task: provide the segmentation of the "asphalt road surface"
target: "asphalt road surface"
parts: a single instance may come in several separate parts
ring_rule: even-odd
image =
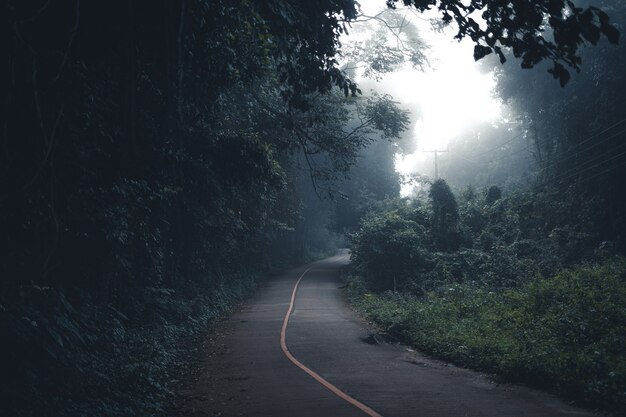
[[[339,270],[348,263],[349,255],[344,251],[336,256],[278,274],[263,284],[255,296],[225,323],[223,334],[206,346],[206,351],[196,365],[195,379],[179,386],[178,393],[183,401],[174,414],[189,416],[287,416],[291,417],[324,416],[367,416],[368,412],[341,398],[332,388],[372,411],[369,415],[394,416],[441,417],[463,416],[528,417],[589,416],[594,414],[569,406],[551,395],[522,387],[494,383],[488,376],[431,359],[402,345],[382,342],[369,325],[347,306],[341,296]],[[289,309],[294,287],[301,277],[285,333],[285,344],[292,356],[332,389],[326,387],[291,361],[281,347],[281,329]]]

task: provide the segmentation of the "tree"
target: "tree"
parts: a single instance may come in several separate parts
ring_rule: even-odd
[[[602,36],[606,37],[611,43],[617,43],[620,35],[616,27],[609,23],[609,16],[599,8],[591,6],[584,8],[577,7],[571,0],[495,0],[491,1],[473,0],[466,2],[458,0],[387,0],[387,4],[392,7],[401,2],[405,5],[424,11],[435,6],[441,11],[443,23],[456,23],[458,30],[456,38],[461,39],[468,37],[475,43],[474,58],[478,60],[492,53],[496,53],[503,64],[507,59],[505,53],[507,49],[511,50],[514,57],[522,59],[522,68],[531,68],[545,60],[551,61],[553,65],[548,71],[564,85],[570,80],[570,74],[565,65],[579,72],[582,61],[579,52],[581,46],[587,44],[596,45]]]
[[[502,197],[502,191],[498,186],[492,185],[486,190],[485,202],[489,205],[492,205],[498,200]]]
[[[429,239],[427,225],[427,219],[420,207],[414,207],[405,199],[383,201],[379,210],[374,210],[363,219],[359,229],[352,237],[352,260],[358,271],[362,273],[369,282],[373,289],[380,290],[399,290],[409,282],[418,280],[420,271],[424,267]]]
[[[429,193],[432,212],[431,224],[434,240],[437,247],[441,250],[456,250],[460,243],[460,237],[458,227],[459,216],[457,203],[454,195],[447,184],[444,179],[439,179],[432,183]]]
[[[491,64],[497,68],[497,91],[520,121],[530,141],[528,147],[536,164],[536,169],[528,171],[535,185],[539,190],[578,195],[582,203],[596,198],[606,211],[601,215],[602,235],[609,240],[618,239],[626,229],[626,221],[624,217],[626,202],[621,191],[625,170],[626,155],[624,145],[624,114],[626,91],[622,76],[626,63],[623,43],[615,47],[607,42],[599,41],[597,47],[581,49],[581,57],[585,64],[581,72],[572,78],[566,89],[560,89],[537,72],[501,67],[496,62]],[[621,29],[626,21],[626,7],[622,1],[604,0],[598,4],[610,14]],[[582,4],[592,3],[585,0]]]
[[[571,76],[565,65],[579,71],[581,62],[579,51],[580,46],[587,43],[596,44],[603,35],[613,43],[619,40],[619,32],[609,21],[609,16],[597,7],[578,8],[570,0],[497,0],[486,2],[482,0],[472,0],[468,3],[460,0],[386,0],[387,6],[394,8],[400,2],[421,12],[436,6],[440,10],[444,24],[455,22],[458,28],[457,39],[468,37],[475,43],[474,58],[478,59],[495,52],[503,63],[506,59],[504,51],[510,48],[516,58],[521,58],[523,68],[531,68],[543,60],[552,61],[553,65],[549,71],[564,85]],[[260,13],[269,28],[268,34],[277,36],[280,41],[272,53],[279,66],[280,80],[287,83],[289,89],[285,91],[285,96],[302,106],[299,98],[313,91],[325,92],[336,85],[347,94],[357,94],[357,86],[338,69],[336,56],[340,47],[339,36],[347,31],[349,24],[359,18],[356,1],[326,0],[314,3],[306,2],[291,3],[284,0],[273,0],[268,2],[261,2]],[[381,62],[383,68],[398,61],[395,55]],[[481,18],[485,25],[479,24]]]
[[[359,154],[371,144],[378,140],[390,141],[397,140],[406,129],[409,123],[408,112],[399,108],[391,96],[374,94],[356,97],[346,97],[337,91],[323,95],[315,94],[303,98],[307,110],[293,108],[280,101],[279,97],[265,98],[255,95],[258,103],[272,115],[274,126],[279,125],[290,133],[284,145],[300,151],[309,170],[311,180],[320,196],[332,197],[336,190],[336,185],[349,171],[356,162]]]
[[[362,75],[367,78],[378,80],[385,74],[395,70],[407,63],[411,64],[414,68],[423,69],[428,63],[427,55],[428,48],[420,35],[417,27],[410,20],[406,19],[406,12],[388,8],[373,16],[368,16],[361,13],[351,24],[350,35],[342,45],[340,51],[342,65],[341,69],[349,76],[353,77],[358,69],[363,69]],[[358,40],[352,40],[353,36]]]

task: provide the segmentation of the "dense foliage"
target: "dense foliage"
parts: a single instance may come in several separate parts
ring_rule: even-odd
[[[2,30],[7,45],[2,106],[0,160],[2,183],[0,190],[0,333],[3,339],[1,391],[14,399],[2,402],[10,415],[62,415],[66,414],[139,415],[160,412],[162,394],[170,350],[179,335],[195,332],[249,289],[249,277],[269,268],[322,254],[342,238],[336,233],[355,229],[359,217],[380,199],[397,196],[398,188],[392,162],[398,140],[409,125],[408,115],[389,96],[359,96],[357,87],[338,65],[340,37],[359,14],[354,0],[289,1],[285,0],[114,0],[105,2],[10,0],[3,5]],[[564,1],[462,2],[457,0],[407,1],[421,11],[436,3],[446,23],[454,18],[459,26],[459,37],[468,36],[477,42],[476,58],[508,46],[529,67],[546,58],[555,62],[552,72],[563,81],[567,77],[562,63],[579,66],[579,44],[618,37],[606,14],[597,8],[578,9]],[[432,228],[425,209],[416,210],[414,219],[399,217],[381,226],[381,236],[397,230],[396,248],[414,253],[410,241],[435,234],[435,247],[452,251],[459,245],[463,224],[454,223],[449,189],[444,192]],[[419,65],[423,57],[420,47],[389,57],[376,41],[354,55],[380,73],[402,61]],[[412,267],[401,269],[392,281],[394,286],[412,285]],[[483,11],[489,27],[481,30],[469,15]],[[543,14],[554,31],[554,41],[544,40]],[[429,260],[419,252],[415,262],[421,269]],[[346,176],[358,161],[377,170],[361,167]],[[318,197],[342,197],[337,205]],[[418,231],[404,234],[415,223]]]
[[[381,139],[390,144],[405,128],[409,117],[387,96],[346,97],[344,91],[328,92],[332,85],[353,89],[333,63],[341,26],[337,16],[354,16],[354,2],[289,5],[285,2],[159,1],[112,2],[8,2],[4,26],[10,45],[6,95],[3,101],[0,206],[2,211],[0,323],[3,345],[1,386],[7,414],[61,415],[89,408],[103,396],[108,408],[94,413],[117,415],[152,412],[162,407],[168,361],[163,358],[178,333],[200,329],[207,311],[211,317],[231,305],[251,274],[329,252],[339,240],[332,230],[333,205],[318,198],[336,193],[339,182],[368,146]],[[140,346],[155,343],[156,356],[143,353]],[[325,30],[300,24],[315,18]],[[227,294],[223,305],[216,293]]]
[[[34,286],[23,290],[19,297],[20,309],[8,304],[9,311],[3,309],[3,332],[10,334],[12,339],[6,340],[3,361],[2,390],[0,410],[3,416],[103,416],[160,415],[172,400],[169,385],[181,367],[186,366],[191,353],[199,343],[198,339],[219,316],[230,312],[234,305],[253,290],[258,277],[238,275],[208,290],[204,287],[189,287],[185,289],[147,288],[127,294],[114,305],[98,302],[96,295],[81,293],[80,301],[58,289]]]
[[[571,270],[565,270],[552,277],[535,279],[520,286],[500,292],[475,282],[449,283],[420,297],[412,295],[391,292],[378,295],[366,292],[354,278],[351,282],[349,290],[355,304],[390,333],[437,357],[463,365],[497,373],[508,380],[525,383],[556,391],[578,403],[612,411],[619,415],[624,412],[626,376],[626,361],[623,353],[624,327],[624,306],[626,302],[625,262],[622,257],[594,266],[581,266]]]
[[[618,413],[623,411],[626,365],[622,344],[625,336],[626,272],[624,259],[616,256],[618,246],[598,234],[597,222],[603,220],[594,200],[585,200],[578,195],[520,192],[503,197],[499,187],[491,186],[480,192],[467,188],[458,202],[442,179],[432,184],[428,202],[419,199],[391,201],[368,215],[353,238],[353,273],[365,280],[352,279],[352,301],[386,329],[429,353],[461,364],[499,373],[508,378],[555,390],[581,402]],[[441,231],[458,230],[458,246],[442,245]],[[452,214],[443,217],[444,208]]]
[[[620,345],[626,336],[623,324],[625,271],[623,264],[626,202],[622,189],[625,176],[624,119],[623,47],[600,42],[598,47],[579,51],[586,66],[562,89],[538,73],[500,66],[498,60],[485,60],[485,68],[496,68],[497,94],[506,102],[506,125],[478,125],[470,135],[452,141],[447,153],[442,155],[440,168],[456,195],[451,197],[439,181],[430,184],[427,178],[418,178],[412,200],[395,201],[368,214],[353,238],[354,273],[361,277],[354,281],[353,301],[390,331],[436,356],[500,374],[511,379],[553,389],[580,402],[618,414],[624,413],[624,350]],[[619,29],[623,27],[624,9],[622,2],[604,1],[600,5],[613,16]],[[457,232],[454,246],[441,244],[442,231]],[[380,244],[394,242],[398,236],[407,236],[399,258],[393,246]],[[377,259],[393,258],[396,262],[379,265],[367,261],[373,251]],[[393,286],[392,277],[401,275],[400,285]],[[453,216],[443,216],[442,207],[448,207]],[[420,213],[420,222],[414,225],[415,213]],[[395,226],[381,229],[380,224]]]
[[[545,60],[551,60],[553,64],[549,71],[554,77],[559,79],[561,85],[565,85],[570,79],[570,74],[564,64],[579,71],[581,62],[578,48],[587,43],[595,45],[604,36],[612,43],[617,43],[620,33],[609,21],[609,16],[601,9],[591,6],[584,8],[578,7],[574,2],[566,0],[537,0],[533,1],[517,0],[473,0],[466,2],[455,0],[387,0],[387,4],[394,6],[397,2],[413,6],[420,10],[425,10],[435,6],[442,12],[442,21],[446,23],[455,22],[458,28],[457,38],[469,37],[476,43],[473,57],[477,60],[495,52],[502,64],[507,60],[505,51],[510,50],[515,58],[522,58],[522,68],[531,68]],[[546,30],[546,21],[550,30]]]
[[[527,136],[527,147],[536,162],[535,172],[530,183],[543,189],[562,190],[570,189],[589,199],[597,200],[604,213],[598,224],[598,230],[606,239],[622,242],[626,232],[626,200],[623,193],[623,179],[626,175],[625,129],[626,115],[625,86],[623,81],[624,65],[624,42],[617,46],[600,43],[597,48],[587,48],[580,54],[586,65],[578,76],[574,76],[566,89],[560,89],[529,72],[514,70],[507,72],[498,69],[498,92],[519,116]],[[626,6],[624,2],[602,1],[601,5],[608,11],[622,31],[626,20]]]

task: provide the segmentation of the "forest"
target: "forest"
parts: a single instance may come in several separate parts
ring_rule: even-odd
[[[370,17],[355,0],[112,0],[100,3],[75,0],[7,0],[1,20],[5,44],[1,122],[0,261],[0,414],[8,416],[130,416],[167,415],[172,399],[170,384],[189,357],[190,346],[257,289],[270,272],[322,258],[350,247],[352,264],[343,272],[345,299],[392,337],[437,358],[548,391],[589,409],[615,415],[626,412],[626,134],[626,51],[620,36],[626,24],[626,3],[619,0],[378,0],[380,13]],[[433,173],[430,160],[407,173],[397,170],[397,159],[415,152],[421,114],[376,84],[399,67],[426,72],[431,48],[424,40],[422,28],[406,20],[433,12],[432,29],[471,44],[472,57],[494,80],[493,96],[506,108],[500,122],[482,122],[450,140]]]

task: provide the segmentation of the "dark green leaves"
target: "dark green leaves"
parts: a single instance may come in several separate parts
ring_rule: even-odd
[[[610,25],[606,24],[608,25],[603,25],[600,27],[600,31],[606,36],[610,43],[615,44],[619,43],[620,33],[614,26]]]
[[[436,4],[441,13],[441,19],[446,23],[454,21],[458,27],[457,39],[468,37],[476,44],[474,51],[474,59],[478,60],[493,52],[498,53],[501,62],[505,61],[504,55],[495,48],[512,49],[514,57],[522,58],[522,68],[532,68],[542,61],[547,60],[560,65],[555,67],[550,71],[563,84],[569,80],[569,73],[562,68],[569,67],[579,71],[581,62],[579,49],[586,43],[596,45],[604,36],[612,43],[617,43],[619,39],[619,32],[616,27],[610,24],[608,14],[596,7],[578,8],[572,2],[561,0],[494,0],[487,2],[480,0],[463,1],[459,0],[403,0],[404,4],[411,5],[422,12]],[[474,12],[482,17],[481,25],[476,22]],[[391,3],[399,3],[395,0]]]
[[[474,46],[474,51],[473,56],[475,61],[477,61],[490,54],[493,52],[492,48],[485,46],[479,45]]]
[[[590,10],[592,10],[600,23],[599,31],[606,36],[610,43],[617,44],[619,40],[620,34],[616,27],[615,27],[609,23],[609,18],[608,14],[600,9],[591,6]]]
[[[552,74],[554,78],[559,80],[561,86],[563,87],[566,85],[570,78],[570,74],[568,70],[563,67],[564,66],[558,63],[555,63],[553,67],[547,71]]]

